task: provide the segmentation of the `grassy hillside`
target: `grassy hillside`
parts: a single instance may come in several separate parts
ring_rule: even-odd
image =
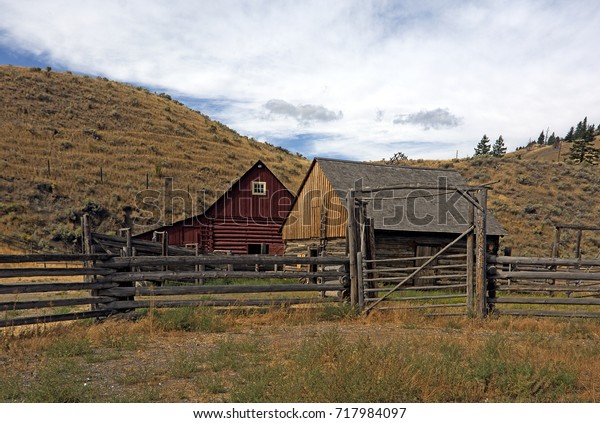
[[[136,206],[135,194],[146,188],[147,177],[150,189],[160,190],[164,177],[173,177],[174,189],[184,189],[194,193],[201,189],[207,192],[206,197],[195,200],[196,212],[206,203],[210,203],[258,159],[262,159],[289,189],[296,190],[307,167],[308,161],[283,149],[249,139],[170,98],[167,94],[154,94],[145,89],[107,80],[31,68],[0,66],[0,235],[5,240],[16,238],[40,247],[59,246],[71,243],[79,233],[78,220],[84,210],[91,212],[100,231],[116,231],[123,219],[123,206]],[[177,218],[183,217],[182,206],[176,202],[173,213]]]

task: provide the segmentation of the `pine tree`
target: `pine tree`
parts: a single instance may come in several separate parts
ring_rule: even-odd
[[[544,131],[542,131],[539,136],[537,142],[538,144],[543,145],[545,144],[545,138]]]
[[[571,142],[575,139],[574,132],[574,127],[572,126],[569,131],[565,137],[565,141],[567,142]]]
[[[486,134],[485,133],[483,137],[475,149],[475,156],[482,156],[489,155],[491,151],[491,148],[489,144],[490,143],[490,139],[488,138]]]
[[[596,164],[600,154],[600,150],[594,147],[594,132],[590,126],[585,132],[582,137],[574,140],[569,158],[576,163],[581,163],[586,162],[592,164]]]
[[[495,157],[501,157],[505,155],[506,153],[507,148],[505,146],[504,141],[502,135],[500,135],[498,139],[495,142],[492,148],[491,154]]]
[[[549,137],[547,143],[549,145],[554,145],[557,141],[555,133],[553,132]]]

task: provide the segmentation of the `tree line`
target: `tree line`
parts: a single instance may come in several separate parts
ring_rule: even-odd
[[[562,139],[553,132],[549,137],[548,134],[549,130],[542,131],[535,142],[531,140],[526,146],[516,148],[519,150],[527,148],[534,144],[543,145],[558,145],[562,141],[571,143],[571,151],[569,156],[569,160],[575,163],[584,163],[596,164],[600,158],[600,149],[594,146],[594,140],[596,136],[600,135],[600,125],[589,124],[586,117],[576,125],[571,127],[567,134]],[[485,133],[475,148],[474,156],[487,156],[502,157],[506,153],[506,149],[502,135],[491,146],[491,141]]]

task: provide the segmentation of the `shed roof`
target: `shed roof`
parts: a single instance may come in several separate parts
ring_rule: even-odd
[[[358,189],[390,187],[412,187],[408,188],[363,193],[361,197],[367,201],[368,214],[374,218],[375,229],[382,230],[442,233],[462,233],[468,228],[467,217],[470,209],[468,201],[453,189],[445,189],[448,187],[469,188],[465,178],[455,170],[376,164],[333,159],[315,158],[312,166],[317,163],[331,184],[337,195],[344,199],[348,190],[353,188]],[[487,234],[492,235],[506,235],[507,233],[492,214],[488,212],[487,219]]]

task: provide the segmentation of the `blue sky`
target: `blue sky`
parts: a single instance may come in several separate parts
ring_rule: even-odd
[[[44,67],[103,76],[165,92],[245,135],[312,156],[338,157],[361,160],[388,158],[400,150],[412,158],[448,158],[469,156],[484,133],[494,140],[501,134],[511,150],[523,145],[547,128],[561,136],[586,115],[591,123],[600,123],[598,70],[600,66],[597,42],[600,38],[600,1],[545,1],[541,0],[503,1],[419,1],[415,0],[279,1],[252,0],[194,1],[95,1],[87,0],[21,1],[0,0],[0,63]]]

